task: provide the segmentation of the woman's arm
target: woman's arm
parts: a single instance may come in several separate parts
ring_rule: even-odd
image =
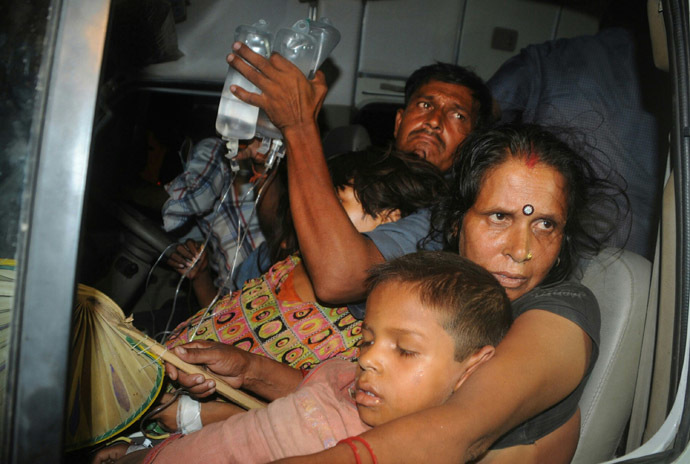
[[[477,369],[444,405],[407,416],[377,427],[362,435],[372,447],[379,463],[414,463],[427,461],[455,463],[468,461],[481,456],[496,439],[511,429],[563,399],[578,386],[587,369],[592,347],[590,338],[578,325],[560,316],[541,310],[530,310],[518,317],[502,342],[498,345],[494,358]],[[314,462],[353,463],[355,457],[347,445],[339,445],[331,449],[311,456],[285,459],[282,463],[310,463]],[[363,463],[372,462],[362,445],[359,452]]]
[[[302,380],[302,373],[298,370],[269,358],[253,354],[229,345],[205,340],[200,340],[176,347],[172,350],[180,359],[189,363],[205,365],[209,370],[223,378],[232,388],[242,388],[253,392],[270,401],[295,391]],[[166,372],[171,379],[178,382],[193,395],[199,398],[208,396],[215,392],[215,381],[205,379],[202,375],[196,374],[188,375],[166,362]]]

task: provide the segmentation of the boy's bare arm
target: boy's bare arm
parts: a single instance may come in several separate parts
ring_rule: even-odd
[[[183,244],[178,245],[175,250],[168,259],[167,263],[180,274],[185,276],[191,281],[197,300],[202,307],[208,306],[217,293],[217,289],[214,284],[208,265],[208,257],[206,252],[201,250],[200,245],[190,238]]]
[[[246,60],[255,68],[230,55],[229,63],[262,90],[262,94],[253,94],[238,88],[232,90],[238,98],[264,109],[271,120],[282,131],[287,150],[288,184],[292,215],[298,237],[300,249],[317,297],[322,301],[337,304],[364,299],[366,271],[372,265],[382,262],[383,258],[374,243],[358,232],[341,206],[333,187],[323,153],[316,117],[320,109],[327,90],[323,74],[318,72],[313,80],[307,80],[298,68],[276,53],[268,61],[243,45],[232,52]]]
[[[122,457],[115,462],[118,464],[139,464],[143,463],[150,449],[145,449],[133,452]]]

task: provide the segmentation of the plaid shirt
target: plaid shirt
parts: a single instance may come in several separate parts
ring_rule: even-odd
[[[185,224],[190,217],[194,217],[204,236],[210,235],[209,243],[212,251],[209,255],[210,266],[217,272],[216,286],[221,287],[230,271],[237,247],[238,234],[248,228],[248,234],[239,251],[238,264],[255,248],[265,240],[258,226],[257,214],[253,215],[255,192],[245,196],[246,192],[252,188],[251,184],[233,185],[224,203],[219,206],[221,196],[229,186],[232,177],[230,169],[224,158],[225,149],[221,140],[216,138],[208,138],[201,141],[195,146],[187,163],[185,171],[164,187],[170,196],[162,208],[165,231],[174,230]],[[232,279],[228,279],[225,290],[232,290]]]

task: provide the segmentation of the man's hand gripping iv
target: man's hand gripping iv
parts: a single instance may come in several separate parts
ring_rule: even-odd
[[[315,77],[309,81],[300,70],[287,59],[276,53],[267,59],[253,52],[244,44],[238,42],[233,45],[233,53],[228,56],[227,61],[232,66],[260,89],[262,94],[250,93],[238,86],[231,86],[231,90],[236,97],[245,102],[257,106],[265,111],[267,116],[284,135],[286,131],[308,124],[314,124],[325,98],[327,91],[324,74],[320,71],[316,72]]]

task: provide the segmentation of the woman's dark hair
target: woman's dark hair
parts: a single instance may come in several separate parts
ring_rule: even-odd
[[[420,209],[431,208],[439,198],[448,194],[447,183],[442,174],[435,166],[414,154],[370,147],[362,151],[350,152],[331,157],[327,162],[330,175],[336,190],[349,186],[353,188],[355,197],[362,205],[365,214],[375,216],[399,209],[402,218]],[[278,167],[276,191],[272,193],[279,195],[272,231],[267,231],[266,238],[272,264],[299,250],[297,238],[289,208],[289,196],[286,188],[287,182],[285,163]]]
[[[491,171],[511,158],[528,159],[535,157],[536,162],[552,167],[564,177],[566,183],[567,215],[559,258],[545,279],[543,283],[559,281],[568,277],[581,256],[598,252],[604,242],[613,234],[617,219],[624,217],[628,210],[622,212],[614,197],[623,196],[625,205],[629,204],[627,197],[620,187],[609,181],[598,177],[590,163],[549,130],[540,126],[524,124],[499,126],[485,131],[476,131],[470,134],[460,148],[453,167],[450,193],[433,212],[432,234],[441,234],[447,250],[458,251],[458,237],[465,213],[474,205],[486,176]],[[600,218],[594,211],[594,206],[605,202],[608,211],[613,211],[612,217]]]
[[[439,62],[434,64],[421,67],[414,71],[407,80],[405,86],[405,107],[409,104],[410,99],[419,88],[432,81],[435,81],[463,86],[470,90],[475,104],[477,105],[477,119],[475,122],[475,128],[485,128],[490,126],[494,123],[493,108],[493,100],[491,92],[485,83],[480,77],[470,70],[464,67],[448,63]]]

